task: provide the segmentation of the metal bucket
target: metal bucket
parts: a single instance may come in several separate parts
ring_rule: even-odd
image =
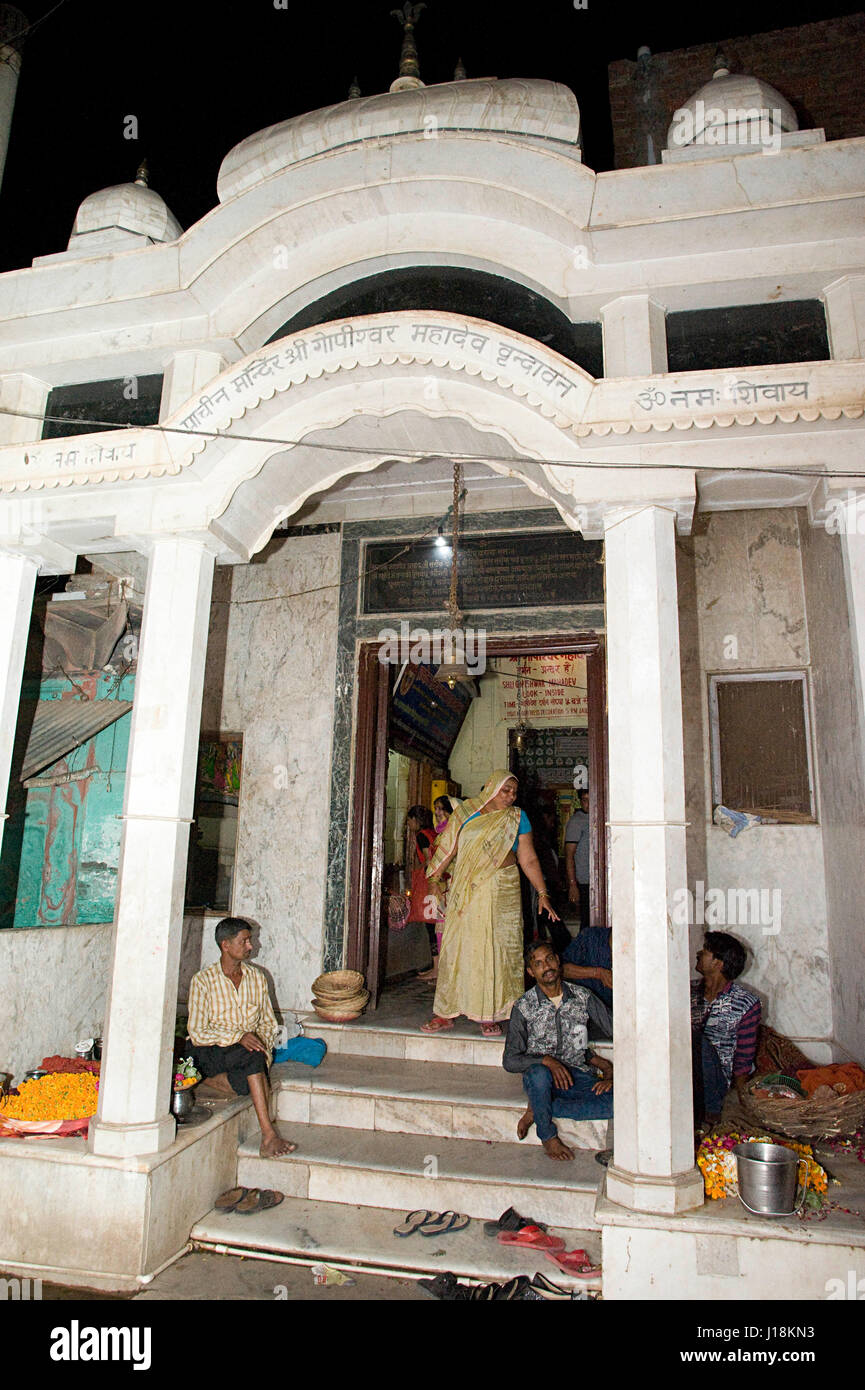
[[[800,1158],[789,1148],[766,1142],[745,1142],[737,1145],[733,1151],[737,1161],[737,1183],[739,1199],[748,1210],[755,1214],[772,1216],[789,1215],[799,1210],[803,1203],[807,1189],[808,1169],[807,1160]],[[797,1195],[797,1186],[801,1186],[801,1195]],[[799,1177],[802,1167],[805,1175]]]

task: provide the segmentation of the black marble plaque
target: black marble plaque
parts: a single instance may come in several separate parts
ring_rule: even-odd
[[[462,537],[459,543],[458,604],[464,611],[569,605],[603,601],[602,542],[586,540],[575,532],[536,533]],[[364,564],[363,613],[368,614],[427,613],[444,610],[448,596],[451,562],[450,546],[440,547],[432,540],[379,543],[366,546]]]

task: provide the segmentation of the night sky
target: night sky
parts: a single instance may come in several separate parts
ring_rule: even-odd
[[[80,201],[93,190],[133,178],[142,157],[150,163],[151,181],[185,229],[216,204],[216,177],[222,157],[241,139],[280,120],[345,99],[355,73],[364,95],[385,91],[397,73],[402,30],[391,14],[396,0],[276,0],[289,8],[275,8],[274,0],[60,0],[20,0],[34,29],[22,42],[23,65],[0,204],[0,271],[29,265],[34,256],[64,250]],[[858,12],[863,4],[754,3],[621,5],[607,0],[588,0],[588,9],[576,10],[572,0],[532,0],[525,4],[485,4],[480,0],[429,0],[416,29],[422,77],[427,84],[452,80],[455,61],[462,56],[469,77],[544,77],[570,85],[581,105],[585,163],[597,170],[612,168],[612,144],[607,98],[607,64],[617,58],[634,58],[641,43],[657,52]],[[124,139],[124,121],[129,114],[138,118],[138,141]]]

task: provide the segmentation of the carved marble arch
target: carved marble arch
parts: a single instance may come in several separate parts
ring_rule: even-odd
[[[238,555],[249,556],[263,548],[275,527],[298,512],[305,502],[352,474],[370,471],[386,461],[405,459],[423,469],[425,460],[459,455],[480,460],[493,471],[520,482],[557,509],[571,529],[581,529],[584,518],[576,493],[576,473],[563,465],[580,458],[580,447],[572,432],[593,387],[586,372],[537,343],[492,325],[447,314],[401,314],[343,321],[338,327],[326,325],[324,335],[345,337],[317,358],[313,345],[321,329],[270,344],[242,366],[231,368],[177,413],[192,428],[201,428],[195,401],[225,393],[232,419],[224,428],[215,414],[211,427],[226,430],[220,437],[185,446],[180,471],[192,473],[207,487],[211,509],[210,530]],[[244,379],[270,353],[277,359],[272,374],[252,379],[236,407],[230,381]],[[370,343],[361,335],[393,325],[393,339]],[[469,334],[480,345],[474,356],[463,340]],[[303,363],[296,361],[300,342],[306,348]],[[419,326],[428,335],[413,339]],[[292,379],[281,374],[288,363]]]

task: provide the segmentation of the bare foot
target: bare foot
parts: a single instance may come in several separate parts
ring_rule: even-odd
[[[545,1141],[542,1141],[544,1150],[549,1157],[558,1160],[573,1160],[574,1154],[572,1150],[560,1140],[557,1135]]]
[[[278,1157],[285,1156],[295,1151],[297,1147],[295,1143],[283,1139],[275,1130],[271,1135],[263,1136],[259,1152],[261,1157]]]
[[[432,967],[431,969],[423,972],[419,972],[417,976],[418,979],[425,982],[435,982],[438,977],[438,971],[437,967]]]
[[[517,1136],[520,1141],[525,1139],[534,1122],[534,1118],[532,1108],[528,1107],[518,1122],[517,1129]]]

